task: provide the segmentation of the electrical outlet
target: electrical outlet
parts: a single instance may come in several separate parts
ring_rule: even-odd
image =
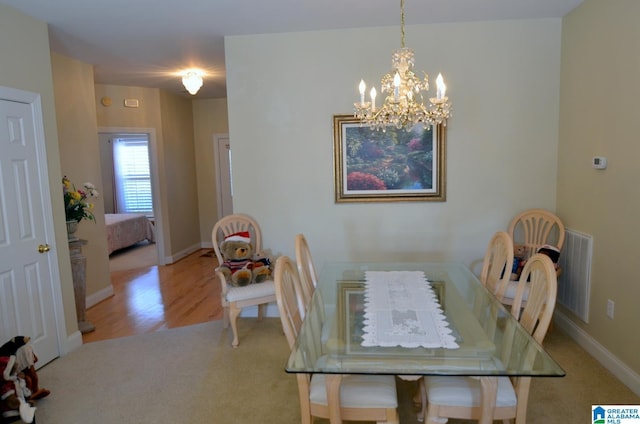
[[[607,317],[610,319],[614,319],[614,307],[615,305],[613,300],[609,299],[608,298],[607,305]]]

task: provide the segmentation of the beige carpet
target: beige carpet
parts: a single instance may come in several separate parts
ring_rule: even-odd
[[[37,424],[194,423],[210,423],[221,424],[300,423],[297,387],[294,376],[284,373],[284,365],[289,352],[278,318],[268,318],[262,321],[243,317],[240,321],[240,345],[236,350],[230,347],[230,331],[223,329],[220,321],[161,331],[140,336],[90,343],[40,369],[39,373],[41,385],[53,391],[50,396],[37,402]],[[528,424],[591,423],[591,404],[640,404],[640,398],[623,385],[563,333],[555,328],[548,336],[545,346],[568,373],[565,378],[539,378],[533,380],[528,415]],[[399,381],[400,421],[405,424],[417,424],[411,400],[415,384]],[[450,420],[451,424],[465,421]],[[315,423],[327,423],[324,419]]]
[[[173,329],[132,337],[89,343],[66,356],[56,360],[39,370],[40,384],[53,392],[50,396],[37,402],[37,424],[196,423],[249,423],[274,422],[291,423],[298,422],[297,391],[295,380],[282,371],[289,350],[278,319],[266,319],[260,322],[254,319],[242,319],[240,325],[241,345],[236,349],[231,349],[229,331],[223,329],[220,321]]]
[[[150,267],[158,264],[157,255],[157,249],[155,244],[144,241],[133,246],[118,250],[110,255],[109,260],[109,267],[111,272],[127,270],[145,267]]]

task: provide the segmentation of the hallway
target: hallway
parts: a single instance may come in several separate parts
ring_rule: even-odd
[[[89,308],[86,313],[86,319],[96,326],[96,330],[83,335],[83,343],[148,333],[164,329],[179,327],[215,320],[222,318],[222,309],[220,305],[220,288],[214,272],[217,262],[211,250],[201,249],[173,264],[162,266],[149,266],[113,271],[110,276],[114,291],[113,296]]]

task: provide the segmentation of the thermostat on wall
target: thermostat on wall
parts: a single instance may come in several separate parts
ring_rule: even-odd
[[[606,157],[593,157],[592,164],[593,168],[598,169],[605,169],[607,165],[607,161]]]

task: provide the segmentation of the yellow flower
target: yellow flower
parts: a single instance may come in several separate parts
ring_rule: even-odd
[[[77,190],[75,187],[66,176],[62,179],[65,209],[65,216],[67,221],[74,221],[79,222],[83,219],[96,220],[91,210],[94,208],[94,204],[86,201],[87,197],[98,197],[98,192],[91,183],[84,183],[84,187],[89,191]]]

